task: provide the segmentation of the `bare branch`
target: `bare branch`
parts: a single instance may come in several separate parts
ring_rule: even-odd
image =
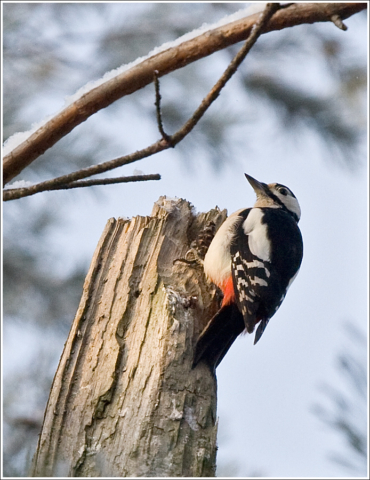
[[[164,130],[161,111],[161,99],[159,81],[158,76],[159,72],[156,70],[154,73],[155,96],[155,102],[157,118],[157,123],[159,131],[161,135],[164,140],[171,144],[172,147],[174,147],[174,145],[170,143],[172,142],[170,137]]]
[[[18,194],[17,198],[28,196],[47,190],[53,190],[69,184],[70,182],[108,171],[113,169],[136,161],[175,146],[178,143],[192,130],[209,107],[218,96],[220,92],[227,82],[235,72],[252,47],[268,21],[274,13],[279,8],[279,4],[273,3],[268,3],[252,31],[250,36],[245,43],[242,48],[233,59],[219,80],[214,86],[190,119],[173,135],[167,138],[169,140],[163,138],[146,148],[129,155],[125,156],[96,165],[34,185],[30,187],[19,189],[23,191]],[[4,201],[7,191],[6,189],[3,194]]]
[[[112,178],[96,179],[92,179],[84,181],[76,181],[68,183],[64,185],[56,186],[43,190],[48,191],[68,189],[86,187],[102,185],[108,185],[113,184],[135,182],[157,180],[161,180],[161,175],[157,174],[150,174],[146,175],[127,176]],[[24,197],[24,192],[25,188],[15,188],[13,189],[5,189],[3,193],[3,200],[6,201],[18,199]]]
[[[259,13],[209,31],[179,45],[168,49],[144,60],[138,64],[95,88],[87,93],[53,117],[4,158],[3,166],[4,172],[3,179],[5,184],[10,181],[39,156],[91,115],[113,103],[118,99],[142,88],[153,81],[153,71],[157,70],[160,77],[170,72],[183,67],[197,60],[245,39],[250,35],[253,26],[259,18]],[[333,15],[343,19],[367,8],[367,2],[357,3],[307,3],[293,4],[279,10],[263,29],[264,33],[302,24],[332,21]]]
[[[147,147],[126,156],[119,157],[103,163],[89,167],[49,180],[27,187],[20,189],[23,193],[16,198],[21,198],[45,191],[50,190],[55,190],[59,187],[65,186],[72,182],[112,170],[121,166],[126,165],[160,152],[169,148],[171,146],[164,140],[162,139]],[[5,200],[5,195],[8,190],[6,188],[3,192],[3,200]]]

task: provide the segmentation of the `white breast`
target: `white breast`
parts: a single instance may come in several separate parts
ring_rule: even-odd
[[[231,267],[230,244],[235,234],[235,229],[239,219],[238,214],[245,209],[240,209],[232,214],[220,227],[211,243],[204,260],[204,270],[207,276],[212,282],[221,287],[226,280],[231,276]]]

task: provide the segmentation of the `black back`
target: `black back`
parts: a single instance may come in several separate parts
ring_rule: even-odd
[[[248,239],[243,230],[243,224],[252,209],[246,209],[240,213],[240,221],[238,225],[234,241],[230,247],[230,251],[232,259],[232,271],[235,291],[244,289],[245,294],[237,295],[237,305],[243,316],[246,328],[249,333],[253,332],[255,325],[262,319],[267,323],[277,310],[284,298],[290,281],[298,271],[302,260],[303,252],[303,246],[302,237],[296,221],[286,210],[279,208],[266,208],[260,208],[263,212],[262,222],[267,225],[267,234],[271,244],[271,256],[270,261],[263,261],[257,257],[250,251]],[[244,262],[250,263],[255,261],[259,266],[247,267]]]

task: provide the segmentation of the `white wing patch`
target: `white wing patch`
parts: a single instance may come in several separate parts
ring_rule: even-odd
[[[270,247],[270,242],[267,235],[267,225],[262,223],[262,219],[263,213],[260,208],[253,208],[246,219],[243,224],[243,228],[244,232],[248,237],[248,243],[251,253],[260,259],[264,261],[270,261],[271,250]]]
[[[263,279],[256,277],[252,278],[250,280],[251,285],[258,285],[267,287],[268,285],[268,283]]]
[[[253,261],[249,262],[244,259],[242,259],[242,263],[246,266],[247,269],[256,268],[262,268],[266,271],[265,272],[267,278],[270,277],[270,271],[265,267],[264,263],[258,260],[254,259]],[[240,266],[238,264],[237,268],[240,269],[240,267],[242,268],[244,267]]]

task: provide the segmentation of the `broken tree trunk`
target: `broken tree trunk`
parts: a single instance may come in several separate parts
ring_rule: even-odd
[[[154,207],[151,217],[135,217],[131,220],[110,219],[97,246],[84,286],[82,298],[54,379],[32,468],[32,476],[137,477],[214,476],[216,451],[216,380],[204,364],[191,369],[194,345],[200,332],[218,307],[214,289],[205,280],[203,270],[174,260],[185,256],[190,244],[209,221],[214,221],[217,228],[227,216],[216,208],[206,214],[195,215],[189,203],[184,200],[171,200],[161,197]]]

